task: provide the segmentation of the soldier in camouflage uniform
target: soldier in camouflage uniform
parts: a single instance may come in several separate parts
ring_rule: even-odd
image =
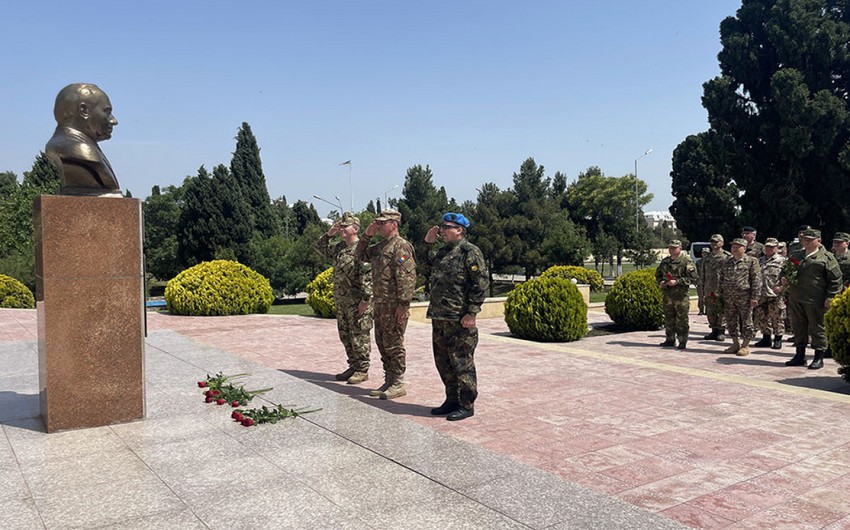
[[[713,234],[711,238],[711,253],[703,259],[702,268],[702,282],[705,295],[706,312],[708,323],[712,330],[704,339],[708,340],[725,341],[724,316],[719,304],[720,280],[720,275],[724,264],[731,254],[723,249],[724,239],[721,234]]]
[[[784,297],[776,292],[775,287],[780,284],[780,277],[786,258],[778,253],[778,240],[774,238],[767,238],[765,242],[765,255],[759,260],[762,274],[762,290],[758,305],[753,312],[755,326],[763,335],[762,339],[752,346],[757,347],[770,347],[774,349],[781,349],[782,343],[782,337],[785,328],[786,308]]]
[[[698,315],[705,315],[705,297],[707,293],[705,292],[703,282],[702,267],[704,260],[710,253],[710,249],[706,248],[703,248],[700,256],[696,259],[695,264],[697,275],[697,284],[698,306]]]
[[[832,247],[832,252],[835,257],[841,271],[845,290],[850,282],[850,251],[847,250],[850,243],[850,234],[843,232],[838,232],[833,236]]]
[[[761,270],[757,259],[746,254],[747,240],[741,238],[737,238],[732,241],[731,248],[731,256],[726,262],[721,273],[721,282],[720,295],[724,304],[726,325],[730,336],[733,340],[733,345],[726,349],[723,353],[734,353],[741,357],[749,354],[749,343],[753,335],[753,328],[752,311],[758,304],[762,286]]]
[[[755,228],[751,226],[744,226],[742,232],[742,237],[747,243],[746,254],[757,259],[761,258],[764,254],[764,245],[756,240],[757,232]]]
[[[464,238],[470,222],[463,214],[449,212],[443,215],[442,224],[431,228],[425,236],[425,243],[432,244],[437,242],[438,236],[442,234],[443,246],[433,255],[430,279],[430,302],[426,316],[432,320],[432,344],[436,366],[445,387],[446,397],[443,404],[431,410],[432,415],[447,415],[447,421],[461,420],[474,415],[474,402],[477,396],[477,380],[474,359],[474,351],[478,341],[478,330],[476,326],[476,316],[481,310],[489,284],[487,268],[481,251]]]
[[[370,395],[377,396],[383,399],[393,399],[407,394],[403,379],[406,367],[406,352],[404,346],[404,335],[409,317],[409,310],[415,287],[416,269],[414,250],[411,244],[399,236],[397,229],[402,216],[397,210],[385,209],[366,229],[355,250],[356,259],[371,262],[375,329],[375,340],[381,354],[385,375],[385,382],[380,388],[370,391]],[[380,242],[370,245],[375,232],[383,236]]]
[[[371,274],[368,266],[355,258],[354,253],[361,221],[352,213],[347,212],[340,221],[336,222],[316,244],[316,250],[332,262],[334,271],[333,291],[339,337],[344,346],[348,361],[348,369],[334,377],[338,380],[346,380],[348,384],[357,384],[367,380],[370,361],[371,344],[370,333],[373,324],[370,300],[372,295]],[[331,246],[331,238],[340,234],[342,240]]]
[[[796,264],[796,279],[790,283],[783,273],[783,285],[788,285],[789,294],[788,309],[792,315],[791,319],[794,331],[796,353],[793,359],[786,362],[786,366],[805,366],[806,347],[810,337],[812,347],[815,351],[814,358],[808,369],[822,369],[827,340],[824,325],[824,316],[834,297],[840,293],[843,285],[841,271],[836,258],[821,246],[821,234],[819,230],[810,229],[805,231],[801,240],[803,249],[794,253],[790,258]]]
[[[687,344],[689,328],[688,314],[690,309],[690,302],[688,294],[689,286],[696,282],[696,268],[686,253],[682,253],[681,240],[670,240],[668,247],[669,255],[662,260],[656,271],[656,279],[662,291],[662,300],[665,319],[665,328],[666,340],[659,345],[663,347],[672,347],[676,345],[676,338],[678,338],[678,348],[684,350]]]

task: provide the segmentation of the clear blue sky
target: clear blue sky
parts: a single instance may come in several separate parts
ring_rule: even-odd
[[[4,127],[0,128],[0,169],[23,175],[56,127],[51,111],[56,93],[69,82],[93,82],[109,93],[119,122],[112,139],[101,144],[124,187],[138,197],[147,197],[153,185],[178,184],[202,165],[229,164],[239,126],[247,120],[258,139],[270,196],[312,201],[323,216],[332,207],[311,199],[314,194],[349,205],[349,171],[338,163],[351,159],[356,210],[398,184],[389,196],[398,195],[408,166],[430,164],[436,183],[459,201],[476,198],[475,188],[488,181],[507,189],[522,162],[531,155],[551,175],[560,170],[572,180],[586,167],[597,164],[607,175],[620,176],[634,171],[634,160],[651,147],[654,152],[639,161],[639,177],[647,181],[655,198],[647,210],[666,210],[670,203],[671,151],[687,136],[707,129],[706,113],[701,105],[702,83],[718,74],[719,23],[738,9],[741,0],[554,1],[438,0],[429,2],[379,1],[241,2],[209,0],[191,1],[99,2],[11,2],[4,6],[4,28],[0,35]]]

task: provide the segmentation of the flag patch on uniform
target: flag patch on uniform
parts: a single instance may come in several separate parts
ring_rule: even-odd
[[[410,257],[406,255],[402,255],[399,259],[398,257],[398,263],[400,264],[404,264],[409,258]]]

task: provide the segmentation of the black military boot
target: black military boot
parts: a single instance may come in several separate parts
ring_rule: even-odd
[[[725,329],[723,328],[719,328],[718,331],[717,335],[714,340],[719,342],[723,342],[726,338],[725,333]]]
[[[781,349],[782,347],[782,335],[774,335],[773,343],[771,346],[772,349]]]
[[[797,346],[795,356],[790,360],[785,363],[786,366],[806,366],[806,346]]]
[[[674,347],[676,343],[674,338],[666,338],[666,340],[658,345],[662,347]]]
[[[762,338],[762,339],[752,345],[754,347],[770,347],[772,344],[771,338],[769,334],[765,333]]]
[[[709,334],[704,336],[703,339],[706,340],[716,340],[719,330],[717,329],[712,329],[712,330]]]
[[[814,357],[813,361],[808,365],[808,369],[813,370],[819,369],[823,367],[823,363],[824,351],[822,350],[815,350]]]
[[[434,408],[430,411],[431,415],[447,415],[459,409],[459,404],[456,402],[451,402],[447,400],[438,407]]]

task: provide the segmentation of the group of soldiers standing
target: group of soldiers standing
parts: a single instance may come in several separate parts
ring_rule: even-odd
[[[789,366],[806,366],[806,349],[809,344],[814,351],[814,358],[807,368],[820,369],[827,351],[824,316],[833,298],[843,290],[845,279],[850,282],[850,233],[838,232],[833,236],[831,253],[822,246],[820,230],[804,225],[798,228],[798,241],[788,245],[773,238],[767,238],[763,244],[756,240],[756,228],[745,225],[740,238],[732,239],[729,252],[724,249],[724,237],[718,233],[711,237],[711,248],[704,250],[695,265],[682,250],[680,241],[672,240],[668,248],[670,255],[663,260],[656,271],[656,278],[661,288],[665,315],[666,340],[660,345],[686,349],[689,327],[687,312],[690,306],[688,286],[695,283],[699,296],[700,314],[706,314],[711,331],[704,340],[725,341],[727,334],[733,342],[724,352],[744,356],[749,354],[750,343],[757,329],[763,337],[751,346],[781,349],[785,330],[791,328],[796,355],[785,364]]]
[[[382,399],[393,399],[406,395],[407,391],[404,381],[406,358],[404,339],[416,282],[416,261],[413,246],[399,235],[400,212],[385,208],[358,238],[361,220],[352,213],[346,213],[317,241],[316,250],[332,261],[334,272],[334,298],[339,336],[348,357],[348,368],[334,377],[355,385],[368,380],[371,347],[370,332],[374,324],[375,338],[381,357],[385,376],[384,383],[369,394]],[[442,239],[442,245],[431,253],[430,302],[427,315],[432,321],[432,347],[436,366],[446,391],[445,403],[431,410],[432,415],[445,415],[451,422],[474,416],[474,402],[477,397],[477,379],[474,362],[474,351],[478,341],[476,320],[489,285],[489,276],[481,251],[465,239],[470,222],[463,214],[450,212],[443,215],[441,224],[432,227],[425,236],[425,242],[432,246]],[[381,236],[380,242],[371,243],[376,233]],[[340,241],[331,246],[333,237],[340,237]]]

